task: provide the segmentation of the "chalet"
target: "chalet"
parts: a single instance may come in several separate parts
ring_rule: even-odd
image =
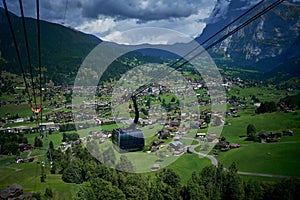
[[[280,140],[281,134],[282,133],[272,133],[272,132],[268,134],[269,133],[265,133],[261,132],[260,134],[259,132],[258,138],[260,138],[261,142],[261,143],[270,142],[276,142]]]
[[[194,124],[190,124],[190,128],[193,129],[200,129],[201,128],[201,124],[199,123],[192,123]]]
[[[19,157],[17,158],[16,159],[16,163],[23,163],[24,161],[24,159],[20,157]]]
[[[286,130],[282,131],[284,136],[293,136],[293,131],[291,130]]]
[[[172,151],[178,151],[183,152],[184,151],[184,147],[183,143],[182,143],[179,141],[174,141],[170,143],[168,148]]]
[[[159,170],[160,169],[160,165],[158,164],[154,164],[151,169],[153,171]]]
[[[174,141],[179,141],[180,139],[180,137],[179,136],[175,136],[174,139]]]
[[[229,108],[230,113],[236,114],[238,111],[238,109],[234,107],[230,107],[232,108]]]
[[[152,140],[152,146],[158,146],[162,144],[163,144],[163,142],[158,140],[154,140],[153,142]]]
[[[176,127],[169,126],[167,129],[168,131],[173,132],[178,131],[178,128]]]
[[[226,140],[222,140],[220,141],[215,145],[215,149],[218,149],[222,151],[223,152],[228,151],[230,146],[229,147],[229,142],[224,141]]]
[[[43,130],[46,131],[52,130],[53,131],[59,131],[59,127],[57,125],[56,126],[54,122],[50,122],[46,123],[40,123],[39,127]]]
[[[150,151],[153,152],[155,152],[159,150],[159,146],[151,146],[151,147]]]
[[[32,195],[28,193],[24,193],[23,191],[23,187],[17,184],[14,184],[0,191],[0,199],[32,199]]]
[[[62,142],[60,145],[60,147],[65,148],[68,144],[66,142]]]
[[[262,132],[260,133],[259,133],[258,137],[261,139],[267,139],[269,136],[269,134]]]
[[[99,144],[101,144],[105,142],[105,138],[100,138],[99,140]]]
[[[173,127],[179,127],[180,126],[180,122],[174,121],[170,123],[170,126]]]
[[[259,139],[260,137],[261,143],[265,143],[269,135],[266,133],[261,132],[261,133],[258,134]]]
[[[166,139],[171,136],[170,135],[170,134],[168,130],[159,130],[157,134],[160,139]]]
[[[174,156],[178,156],[184,153],[184,151],[174,151],[173,154]]]
[[[256,107],[260,107],[261,103],[254,103],[253,105]]]
[[[206,138],[208,142],[217,143],[219,142],[219,139],[218,139],[216,134],[209,134]]]
[[[21,152],[31,150],[33,147],[32,148],[31,144],[27,144],[21,143],[23,144],[19,144],[19,148]]]
[[[230,148],[239,148],[240,146],[240,144],[230,144]]]
[[[205,138],[206,137],[206,133],[196,133],[196,136],[194,137],[199,138]]]

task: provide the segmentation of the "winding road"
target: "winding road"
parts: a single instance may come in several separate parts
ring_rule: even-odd
[[[210,160],[212,164],[213,165],[217,167],[218,166],[218,162],[216,158],[214,156],[210,155],[209,155],[195,151],[195,148],[201,145],[202,141],[201,141],[198,139],[186,137],[181,137],[181,139],[186,140],[193,140],[198,142],[198,144],[194,145],[189,145],[189,151],[195,154],[197,154],[203,157],[210,159]],[[256,176],[262,177],[279,178],[289,178],[292,176],[277,175],[271,174],[259,173],[249,172],[239,171],[236,173],[241,175]],[[224,170],[227,170],[225,167]],[[299,177],[296,178],[298,178],[300,179]]]

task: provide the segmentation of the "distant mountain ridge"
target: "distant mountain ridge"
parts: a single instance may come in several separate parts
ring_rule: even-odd
[[[299,63],[300,53],[300,3],[283,2],[283,3],[272,10],[222,42],[210,50],[212,57],[217,58],[230,58],[236,66],[246,68],[253,68],[274,73],[282,71],[281,72],[300,75]],[[200,43],[206,39],[226,24],[227,24],[245,11],[236,9],[246,4],[244,0],[227,1],[229,3],[228,10],[225,15],[219,18],[206,26],[202,33],[196,40]],[[223,0],[219,0],[218,3],[222,4]],[[217,6],[214,13],[218,13]],[[243,21],[250,18],[248,16]],[[211,18],[215,17],[213,14]]]

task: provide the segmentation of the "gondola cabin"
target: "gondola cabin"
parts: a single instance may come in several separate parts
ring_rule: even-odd
[[[141,130],[137,129],[126,129],[116,128],[118,129],[114,129],[112,133],[112,142],[118,147],[120,151],[138,151],[143,150],[144,146],[144,138],[143,133]]]

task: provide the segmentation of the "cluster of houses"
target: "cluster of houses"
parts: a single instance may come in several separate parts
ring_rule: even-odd
[[[45,123],[41,123],[39,124],[41,125],[32,127],[26,126],[20,126],[14,127],[0,128],[0,134],[3,133],[25,133],[23,134],[37,133],[42,129],[44,131],[50,131],[48,130],[55,131],[59,131],[59,126],[53,122],[49,122]]]
[[[293,136],[293,134],[294,134],[292,130],[286,130],[282,131],[282,133],[271,133],[273,132],[268,133],[262,132],[258,134],[258,138],[260,139],[261,143],[272,142],[277,142],[281,139],[282,135],[285,136]]]
[[[59,111],[57,112],[56,112],[49,114],[46,115],[46,120],[50,121],[54,121],[56,123],[68,122],[72,122],[74,121],[72,112],[68,111]]]
[[[235,148],[239,148],[240,146],[240,144],[235,144],[237,143],[231,144],[227,141],[225,140],[221,140],[215,145],[214,149],[216,150],[220,150],[221,152],[225,152],[231,149]]]
[[[225,152],[233,148],[239,148],[240,146],[240,144],[230,144],[229,142],[224,139],[219,139],[217,135],[217,134],[212,133],[210,134],[203,133],[199,132],[201,133],[196,133],[195,138],[199,138],[200,139],[204,142],[214,143],[215,144],[214,148],[215,150],[219,150],[223,152]]]
[[[107,139],[112,137],[112,136],[111,132],[106,130],[102,130],[101,132],[99,131],[93,130],[95,131],[90,131],[89,135],[87,137],[87,141],[96,140],[100,141],[98,142],[100,143],[104,143]]]
[[[32,194],[28,193],[23,191],[23,187],[22,186],[17,184],[14,184],[10,186],[5,188],[0,191],[0,199],[17,199],[22,200],[29,199],[33,199]]]
[[[235,117],[233,118],[238,117],[240,116],[238,113],[238,108],[236,107],[230,107],[228,111],[226,113],[226,117]]]
[[[7,100],[9,101],[0,102],[0,107],[7,105],[14,104],[12,105],[17,105],[21,102],[18,100]],[[17,98],[19,98],[19,96],[14,97]]]
[[[283,102],[279,102],[279,106],[282,111],[287,112],[292,112],[292,108],[289,108],[291,107],[287,105]]]
[[[201,133],[196,133],[195,138],[198,138],[205,142],[216,143],[220,142],[219,141],[217,134],[213,133],[208,134],[204,133],[199,132]]]

